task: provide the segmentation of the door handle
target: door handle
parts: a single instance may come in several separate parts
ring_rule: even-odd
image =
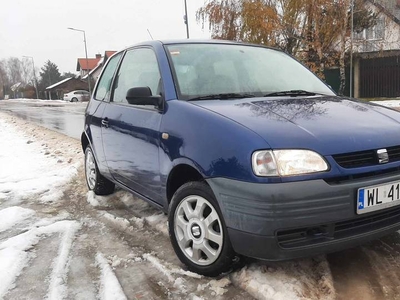
[[[102,118],[101,124],[103,127],[108,128],[109,127],[109,123],[108,118],[104,118],[103,120]]]

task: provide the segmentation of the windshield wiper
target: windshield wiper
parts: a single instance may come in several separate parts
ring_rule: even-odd
[[[238,93],[223,93],[219,94],[213,94],[201,96],[196,97],[188,99],[187,101],[202,100],[215,100],[213,99],[219,100],[238,99],[251,98],[256,97],[256,96],[252,94]]]
[[[264,97],[277,96],[289,96],[293,97],[300,96],[314,96],[318,93],[302,90],[290,90],[286,91],[283,91],[275,92],[264,95]]]

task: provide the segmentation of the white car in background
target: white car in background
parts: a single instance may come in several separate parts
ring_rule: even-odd
[[[65,101],[74,102],[78,102],[89,101],[90,99],[90,94],[88,91],[82,90],[76,90],[74,91],[69,92],[71,93],[64,94],[63,100]]]

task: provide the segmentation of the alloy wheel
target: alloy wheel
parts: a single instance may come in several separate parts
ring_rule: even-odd
[[[92,190],[95,188],[96,184],[96,167],[93,154],[92,155],[92,151],[88,150],[86,153],[86,162],[85,166],[86,172],[86,179],[90,190]]]
[[[177,241],[180,248],[186,257],[194,263],[203,266],[208,266],[217,260],[221,252],[223,244],[223,233],[221,221],[217,212],[211,203],[201,196],[196,195],[192,195],[183,199],[178,206],[175,212],[174,219],[174,230]]]

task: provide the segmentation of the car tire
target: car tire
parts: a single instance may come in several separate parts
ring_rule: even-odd
[[[238,262],[240,257],[236,255],[232,247],[223,217],[217,201],[210,187],[205,182],[190,182],[181,186],[174,194],[170,204],[168,220],[169,229],[169,233],[172,245],[180,261],[186,265],[190,271],[207,276],[214,277],[231,270],[234,264]]]
[[[78,102],[78,99],[74,97],[74,98],[71,99],[71,102]]]
[[[90,146],[87,146],[85,150],[85,176],[87,185],[89,189],[93,191],[97,195],[108,195],[113,193],[115,188],[115,184],[100,174],[93,152]]]

